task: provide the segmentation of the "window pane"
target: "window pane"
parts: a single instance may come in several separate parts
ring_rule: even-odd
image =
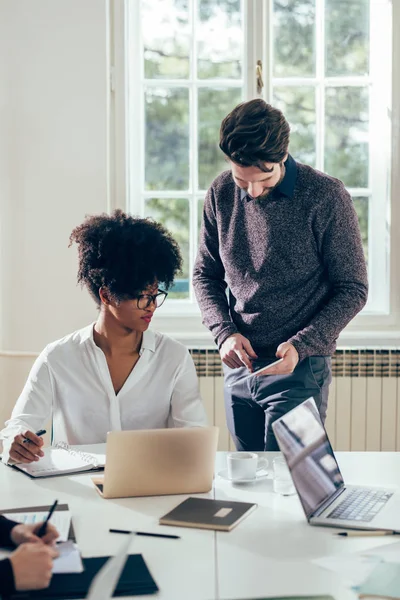
[[[301,76],[313,76],[315,71],[315,0],[274,0],[273,5],[273,76],[278,77]]]
[[[368,87],[332,87],[326,89],[325,154],[325,165],[324,169],[328,174],[340,179],[349,187],[368,187],[368,123],[369,119],[368,112]]]
[[[189,113],[188,90],[181,88],[147,88],[145,95],[146,111],[145,119],[146,125],[145,176],[145,189],[172,190],[178,190],[189,189]]]
[[[190,37],[190,31],[188,19],[188,0],[142,0],[142,30],[144,53],[144,72],[146,78],[188,78],[190,65],[189,59]]]
[[[198,60],[198,78],[241,78],[242,72],[243,38],[244,37],[241,4],[240,0],[199,0],[199,18],[196,29]]]
[[[315,141],[316,134],[315,115],[315,89],[312,87],[274,87],[273,104],[283,112],[289,123],[291,128],[289,150],[295,159],[315,167],[316,154]]]
[[[202,198],[198,200],[197,207],[197,239],[199,242],[200,236],[200,231],[202,223],[204,200],[203,198]]]
[[[169,291],[168,299],[189,298],[189,204],[187,199],[183,199],[165,198],[161,199],[157,198],[146,199],[145,210],[145,216],[150,216],[161,223],[167,228],[178,243],[182,254],[183,262],[182,274],[176,280],[174,285]]]
[[[354,197],[353,199],[356,212],[357,212],[358,217],[361,231],[361,235],[363,244],[364,252],[367,262],[368,260],[368,233],[369,211],[369,197]]]
[[[199,184],[199,189],[207,189],[215,177],[221,172],[229,168],[223,154],[218,145],[219,137],[219,131],[222,119],[241,101],[242,93],[241,88],[225,89],[220,89],[200,88],[198,92],[198,124],[199,132],[198,136],[199,140],[198,162]]]
[[[369,0],[325,0],[325,21],[326,41],[325,56],[327,76],[348,75],[364,75],[369,73]]]

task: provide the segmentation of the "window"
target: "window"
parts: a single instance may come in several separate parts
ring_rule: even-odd
[[[131,210],[154,218],[164,223],[179,242],[183,256],[183,273],[169,293],[169,299],[183,300],[194,305],[193,291],[189,282],[195,257],[204,196],[211,182],[220,172],[228,167],[218,147],[218,136],[221,120],[234,106],[244,99],[244,3],[239,0],[220,0],[216,2],[208,0],[142,0],[139,20],[140,40],[140,56],[138,70],[141,74],[139,110],[141,153],[145,161],[140,165],[129,165],[140,176],[130,189],[136,192],[131,204]]]
[[[131,212],[153,217],[166,225],[180,243],[184,260],[183,274],[171,292],[167,311],[197,311],[190,279],[195,257],[204,195],[215,176],[227,167],[217,144],[220,121],[239,101],[257,96],[255,69],[256,61],[262,58],[264,86],[261,94],[265,99],[283,110],[292,128],[290,151],[295,158],[342,180],[351,194],[359,218],[371,285],[369,302],[365,310],[368,314],[386,314],[389,310],[389,243],[390,207],[389,200],[391,125],[391,0],[180,0],[143,0],[139,3],[128,0],[128,105],[129,123],[128,146],[129,199]]]
[[[359,219],[365,253],[368,263],[370,291],[366,313],[384,313],[389,311],[389,243],[388,236],[390,159],[391,43],[390,3],[383,0],[273,0],[271,7],[271,50],[269,66],[269,95],[271,102],[284,112],[292,128],[290,151],[298,159],[343,181],[352,196]]]

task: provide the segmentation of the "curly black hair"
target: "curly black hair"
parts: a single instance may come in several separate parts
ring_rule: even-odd
[[[167,230],[159,223],[149,218],[133,217],[118,209],[110,215],[105,213],[97,215],[87,216],[82,224],[74,228],[69,239],[69,246],[76,242],[78,246],[79,259],[78,282],[87,287],[95,301],[100,305],[99,288],[105,287],[116,302],[135,297],[155,282],[159,282],[167,289],[172,285],[175,275],[181,270],[182,258],[178,244]]]

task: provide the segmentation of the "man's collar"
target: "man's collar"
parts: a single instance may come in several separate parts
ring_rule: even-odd
[[[284,164],[285,168],[285,175],[282,181],[273,191],[273,193],[278,192],[283,195],[291,199],[293,198],[295,185],[297,176],[297,166],[295,161],[291,155],[289,154],[287,159]],[[240,188],[240,196],[241,200],[245,200],[250,201],[254,199],[250,196],[249,196],[246,190]]]

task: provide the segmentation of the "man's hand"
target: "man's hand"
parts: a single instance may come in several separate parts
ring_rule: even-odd
[[[28,430],[22,435],[17,435],[14,439],[10,448],[9,458],[17,463],[31,463],[39,460],[39,458],[45,456],[41,449],[44,443],[43,439],[32,432]],[[29,442],[24,443],[24,439],[28,438]]]
[[[253,370],[251,359],[256,359],[257,356],[253,349],[249,340],[240,334],[233,334],[225,340],[220,349],[220,355],[223,362],[230,368],[234,369],[246,366],[251,373]]]
[[[266,373],[261,372],[256,376],[271,375],[282,375],[292,373],[299,361],[299,356],[297,351],[293,345],[289,342],[285,342],[280,344],[277,350],[276,354],[277,358],[283,358],[283,361],[274,367],[264,372]]]
[[[22,524],[16,525],[11,531],[10,537],[14,544],[18,546],[18,545],[26,543],[36,543],[53,544],[58,539],[59,535],[58,531],[52,524],[48,523],[46,527],[46,534],[41,538],[37,537],[37,533],[43,523],[37,523],[28,525]]]
[[[11,554],[10,559],[14,576],[15,587],[17,591],[28,590],[43,589],[49,586],[52,575],[53,559],[57,557],[58,553],[53,547],[42,544],[23,544]]]

